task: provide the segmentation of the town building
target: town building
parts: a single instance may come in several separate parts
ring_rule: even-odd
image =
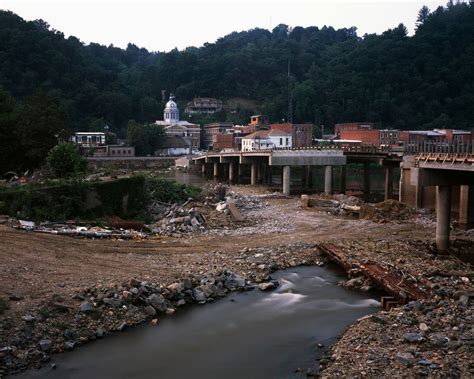
[[[291,133],[279,130],[260,130],[253,133],[242,138],[242,146],[241,150],[246,151],[265,150],[283,148],[292,148],[292,137]]]
[[[135,147],[131,146],[121,145],[106,145],[104,146],[96,146],[92,147],[87,150],[87,154],[92,154],[93,157],[98,158],[108,157],[111,158],[126,158],[135,157]]]
[[[384,130],[380,130],[380,146],[390,147],[391,146],[398,146],[401,144],[400,139],[400,130],[390,129],[382,129]]]
[[[223,110],[223,102],[215,98],[202,97],[195,97],[192,102],[188,103],[184,113],[188,114],[213,114],[219,112]]]
[[[261,115],[254,115],[250,117],[250,125],[257,127],[264,127],[268,128],[269,123],[268,118],[269,117],[259,114]]]
[[[279,130],[284,131],[292,135],[292,146],[297,148],[306,147],[312,147],[313,128],[313,124],[303,124],[281,123],[277,123],[275,124],[271,124],[270,127],[271,130]]]
[[[351,123],[340,123],[335,125],[335,129],[334,133],[338,136],[339,136],[341,131],[345,130],[346,131],[370,130],[374,129],[373,128],[373,123],[367,122],[353,122]]]
[[[89,148],[102,145],[105,145],[106,141],[106,137],[104,132],[75,132],[71,137],[71,141],[77,145],[84,148]]]
[[[426,143],[449,144],[465,144],[470,143],[474,140],[474,135],[473,131],[452,129],[435,129],[433,130],[426,130],[404,131],[400,131],[400,141],[404,144],[417,144]]]
[[[168,156],[177,156],[189,154],[191,153],[191,147],[187,140],[186,141],[184,137],[175,135],[168,135],[162,145],[155,153],[155,155]]]
[[[337,139],[342,140],[360,141],[361,145],[370,146],[380,146],[380,130],[374,129],[357,129],[353,130],[349,129],[340,129],[337,135]]]
[[[204,149],[209,150],[214,150],[213,143],[213,136],[220,134],[225,134],[231,131],[234,126],[231,122],[216,122],[215,123],[205,124],[204,127]]]
[[[163,112],[163,120],[156,121],[155,124],[163,127],[167,136],[177,136],[181,137],[188,142],[188,145],[195,149],[199,149],[201,145],[201,129],[199,125],[191,123],[187,121],[180,121],[179,114],[179,110],[173,94],[171,94],[169,99]]]

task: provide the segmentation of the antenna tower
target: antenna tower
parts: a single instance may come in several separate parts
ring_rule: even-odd
[[[293,121],[292,116],[293,118],[293,113],[292,115],[293,109],[292,89],[292,88],[291,65],[290,60],[288,60],[288,109],[287,122],[291,124]]]

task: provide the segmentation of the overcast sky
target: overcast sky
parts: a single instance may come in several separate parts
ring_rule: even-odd
[[[200,46],[206,42],[213,42],[218,38],[235,31],[246,30],[257,27],[271,29],[282,22],[291,26],[332,26],[336,28],[356,26],[360,36],[366,33],[380,33],[403,22],[412,34],[418,11],[425,4],[432,10],[444,4],[448,1],[389,0],[234,0],[84,0],[0,0],[0,8],[11,10],[27,20],[42,19],[48,22],[52,28],[62,31],[66,36],[73,35],[85,43],[93,42],[124,47],[130,42],[153,51],[168,51],[176,47],[181,50],[189,46]]]

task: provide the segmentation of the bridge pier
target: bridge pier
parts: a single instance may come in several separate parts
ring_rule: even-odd
[[[229,183],[233,183],[235,178],[234,177],[234,163],[230,162],[229,161],[228,167],[229,179]]]
[[[324,193],[327,194],[331,194],[332,192],[332,174],[333,174],[332,170],[332,166],[328,165],[326,166],[325,167],[324,187]]]
[[[436,187],[436,214],[437,218],[436,229],[436,243],[438,251],[443,252],[447,251],[449,248],[450,224],[451,202],[451,185],[441,185]]]
[[[214,162],[213,167],[213,174],[214,180],[217,180],[219,172],[219,163],[215,162]]]
[[[257,183],[257,172],[258,170],[257,163],[252,163],[251,166],[251,185],[256,185]]]
[[[203,163],[201,166],[201,171],[202,175],[205,175],[206,173],[206,163]]]
[[[387,200],[392,198],[393,192],[393,171],[392,167],[385,167],[385,177],[384,200]]]
[[[459,223],[464,226],[468,227],[469,226],[474,225],[474,185],[460,185],[460,195],[459,218]]]
[[[288,196],[289,194],[290,196],[290,166],[283,166],[283,194]]]

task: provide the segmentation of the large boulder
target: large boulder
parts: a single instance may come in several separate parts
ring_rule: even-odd
[[[162,312],[166,311],[169,305],[169,303],[162,295],[158,294],[151,294],[147,299],[148,303],[154,308],[158,311]]]

